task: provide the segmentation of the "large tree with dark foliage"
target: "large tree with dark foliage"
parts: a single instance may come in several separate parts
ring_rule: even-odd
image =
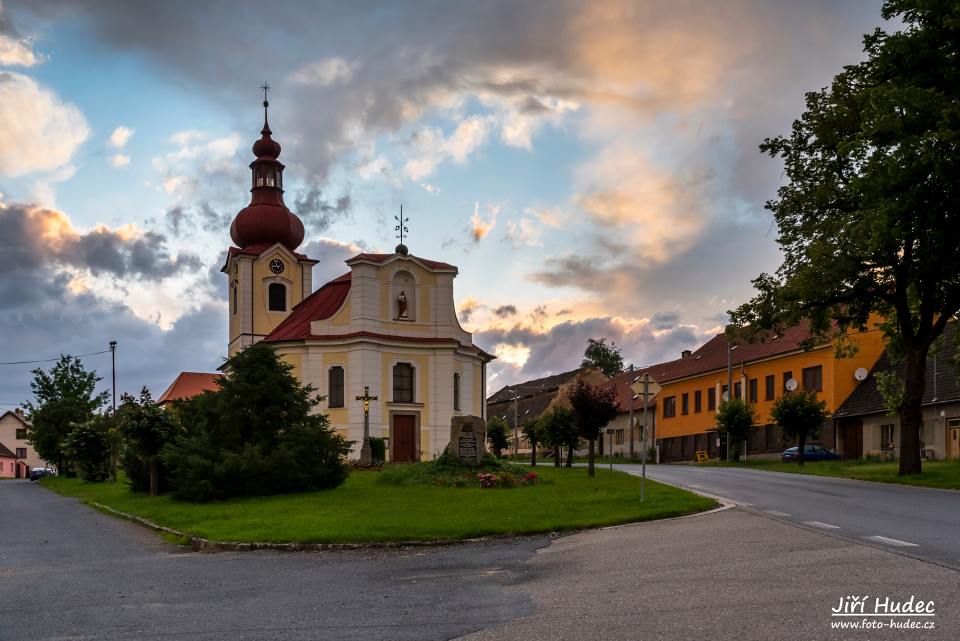
[[[594,339],[590,338],[584,353],[584,357],[580,367],[592,367],[596,368],[606,376],[611,377],[624,371],[623,358],[618,347],[612,342],[608,345],[605,338]]]
[[[509,426],[504,420],[497,417],[491,417],[488,422],[486,427],[487,435],[487,440],[494,456],[498,458],[502,457],[502,452],[509,447],[510,441]]]
[[[592,386],[578,378],[570,394],[570,402],[577,427],[581,436],[588,440],[588,458],[589,476],[595,476],[595,444],[601,430],[615,418],[620,409],[615,397],[615,391],[612,387],[608,388],[603,388]]]
[[[206,392],[189,400],[175,404],[185,432],[179,439],[163,448],[162,460],[178,498],[200,502],[235,497],[311,491],[332,488],[341,484],[347,477],[346,457],[350,445],[331,428],[327,416],[313,412],[321,400],[309,385],[303,385],[292,373],[292,366],[280,360],[270,346],[258,344],[247,348],[226,362],[227,376],[218,382],[219,390]]]
[[[784,261],[775,277],[763,274],[754,281],[758,295],[733,313],[734,324],[750,333],[809,319],[814,340],[832,336],[841,340],[850,329],[864,329],[874,316],[883,318],[891,355],[906,362],[896,405],[901,420],[900,475],[920,473],[920,433],[926,361],[931,345],[960,310],[960,130],[960,4],[954,0],[886,0],[881,15],[903,26],[890,35],[879,29],[864,37],[865,61],[844,68],[827,88],[806,95],[806,110],[794,124],[790,135],[766,140],[760,149],[783,160],[788,181],[767,206],[775,215]]]
[[[35,400],[24,403],[24,408],[31,424],[28,435],[31,443],[41,458],[55,463],[59,474],[71,474],[68,454],[64,447],[65,439],[75,426],[93,420],[96,411],[107,403],[110,394],[106,391],[94,395],[97,383],[101,380],[94,371],[87,371],[78,357],[62,356],[49,372],[39,368],[32,371],[34,378],[30,385]]]
[[[174,413],[157,405],[153,400],[148,389],[144,386],[138,398],[125,394],[116,416],[118,427],[124,443],[123,461],[124,469],[134,491],[148,491],[152,497],[161,493],[163,469],[160,457],[163,448],[168,444],[174,442],[180,432],[180,426]]]
[[[62,440],[61,447],[65,454],[69,458],[71,467],[83,480],[91,482],[101,482],[107,480],[111,475],[111,416],[99,414],[82,423],[72,423],[72,429]]]

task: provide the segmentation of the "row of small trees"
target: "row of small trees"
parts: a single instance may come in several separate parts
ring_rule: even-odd
[[[561,449],[566,448],[567,455],[566,466],[572,466],[573,453],[583,439],[588,442],[589,475],[594,476],[595,445],[602,429],[614,419],[620,410],[613,388],[602,388],[590,385],[577,379],[569,397],[570,407],[558,405],[543,414],[537,419],[525,422],[521,428],[532,449],[532,464],[536,466],[536,456],[538,444],[554,449],[554,465],[560,467]],[[509,446],[508,424],[497,416],[489,420],[487,427],[488,440],[495,455],[500,456],[502,451]]]
[[[826,402],[817,399],[815,391],[794,391],[786,393],[774,401],[771,411],[771,416],[781,428],[787,438],[798,441],[798,463],[804,465],[804,448],[807,440],[816,438],[827,415]],[[726,434],[728,447],[731,448],[731,456],[734,461],[738,461],[742,454],[744,445],[752,429],[758,422],[754,407],[743,399],[730,399],[720,404],[717,414],[717,425],[720,432]]]
[[[259,345],[248,348],[226,362],[231,375],[219,380],[219,388],[176,403],[172,412],[157,405],[144,387],[139,397],[124,395],[116,411],[101,411],[107,400],[106,394],[93,395],[98,379],[95,373],[86,371],[79,360],[65,357],[48,373],[37,369],[32,387],[36,400],[26,406],[31,423],[30,438],[41,457],[55,461],[61,474],[79,474],[84,480],[98,482],[117,478],[117,466],[122,466],[133,490],[157,494],[170,488],[179,499],[199,501],[334,488],[346,479],[349,443],[333,430],[326,415],[313,412],[321,399],[312,387],[303,384],[292,374],[292,367],[279,359],[271,348]]]

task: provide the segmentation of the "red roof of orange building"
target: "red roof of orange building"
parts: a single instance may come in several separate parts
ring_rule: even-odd
[[[183,400],[191,398],[207,391],[217,391],[219,387],[216,382],[224,375],[217,373],[181,372],[174,381],[157,400],[157,404],[169,403],[175,400]]]

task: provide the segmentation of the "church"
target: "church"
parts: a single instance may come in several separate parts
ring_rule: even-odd
[[[402,241],[392,253],[361,253],[346,261],[346,273],[317,275],[327,281],[314,291],[312,269],[319,262],[297,251],[306,235],[302,221],[285,206],[283,198],[283,165],[278,159],[282,148],[273,138],[267,120],[268,102],[264,101],[264,126],[253,148],[251,202],[235,216],[230,228],[232,245],[221,271],[227,276],[229,357],[259,341],[270,344],[283,359],[292,365],[294,374],[325,397],[321,409],[341,435],[354,443],[352,457],[358,457],[364,429],[364,395],[369,397],[369,436],[385,438],[389,462],[427,460],[440,454],[448,443],[452,417],[485,414],[486,366],[494,357],[473,344],[470,334],[459,326],[454,303],[453,282],[458,273],[456,266],[412,255]]]

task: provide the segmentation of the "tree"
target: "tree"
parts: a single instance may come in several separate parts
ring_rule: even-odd
[[[615,397],[615,391],[612,387],[604,389],[592,386],[578,379],[575,384],[570,395],[570,401],[578,430],[581,436],[588,440],[589,477],[595,475],[594,465],[595,461],[595,443],[600,431],[616,417],[620,409]]]
[[[180,427],[173,413],[157,405],[153,400],[148,389],[143,387],[139,399],[127,394],[122,397],[122,402],[117,411],[118,428],[125,444],[124,461],[125,470],[134,490],[139,491],[149,490],[150,496],[157,496],[161,490],[162,465],[160,457],[163,448],[168,444],[173,443],[180,432]],[[144,488],[143,476],[147,477]]]
[[[74,426],[92,420],[96,411],[107,402],[109,393],[104,391],[94,396],[97,384],[101,379],[92,371],[85,370],[80,359],[62,355],[59,360],[48,372],[38,368],[32,371],[34,378],[30,385],[35,401],[23,403],[31,425],[29,432],[30,441],[41,458],[55,462],[59,474],[69,474],[68,454],[64,448],[64,440]]]
[[[331,428],[328,417],[314,412],[321,399],[310,385],[304,385],[293,374],[291,365],[279,359],[271,347],[261,343],[244,349],[225,363],[229,375],[218,381],[219,388],[174,404],[185,432],[175,441],[163,447],[161,456],[177,498],[199,502],[237,497],[313,491],[337,487],[347,478],[346,458],[349,443]]]
[[[580,438],[572,410],[562,406],[557,406],[543,414],[540,419],[541,429],[540,439],[542,444],[554,448],[554,467],[561,467],[561,451],[563,447],[567,447],[568,456],[567,467],[572,466],[572,454],[576,447]]]
[[[606,376],[611,377],[624,371],[623,359],[619,349],[613,341],[607,346],[605,338],[596,339],[590,338],[587,346],[584,352],[584,357],[580,367],[593,367],[598,369]]]
[[[542,428],[540,420],[529,420],[524,422],[521,427],[521,431],[527,439],[531,446],[531,466],[536,466],[536,458],[537,446],[540,440]]]
[[[509,427],[506,421],[497,417],[493,417],[489,419],[487,426],[487,439],[494,455],[499,459],[502,455],[502,451],[508,448],[510,442],[509,433]]]
[[[733,447],[732,455],[733,461],[739,461],[744,443],[749,435],[751,429],[757,421],[754,409],[746,400],[736,398],[722,402],[718,409],[716,417],[718,429],[727,434],[728,447]]]
[[[792,438],[796,438],[798,443],[798,461],[801,467],[804,463],[804,449],[807,439],[816,438],[827,416],[826,403],[817,399],[816,392],[812,391],[798,391],[787,392],[775,401],[772,407],[771,415],[781,427],[785,435]]]
[[[759,294],[732,314],[735,324],[754,332],[809,318],[812,338],[837,337],[842,348],[848,329],[864,329],[873,315],[882,318],[890,355],[905,362],[902,397],[898,409],[901,426],[900,475],[921,472],[919,437],[926,362],[930,346],[960,309],[960,189],[960,81],[960,4],[944,0],[887,0],[881,9],[884,19],[900,21],[905,27],[889,35],[879,29],[864,37],[865,61],[844,68],[829,87],[806,95],[806,111],[793,123],[792,134],[765,140],[760,150],[783,159],[788,182],[779,189],[777,199],[766,203],[776,219],[784,260],[775,277],[762,273],[754,282]]]
[[[78,474],[85,480],[91,482],[102,482],[110,476],[110,447],[108,431],[109,416],[97,415],[89,420],[78,424],[74,424],[71,430],[63,439],[61,447]]]

